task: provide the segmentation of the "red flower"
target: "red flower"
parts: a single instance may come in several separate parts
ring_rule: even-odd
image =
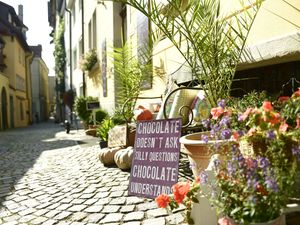
[[[273,109],[272,105],[270,101],[266,101],[263,103],[263,107],[264,111],[269,111],[273,110]]]
[[[239,133],[236,131],[234,131],[232,136],[235,141],[237,141],[239,137]]]
[[[290,99],[290,97],[288,96],[281,96],[277,99],[279,100],[277,101],[284,102]]]
[[[174,195],[174,200],[179,204],[181,204],[187,193],[189,192],[190,188],[190,183],[188,182],[180,182],[176,183],[176,184],[172,186],[172,190]]]
[[[279,113],[270,113],[269,117],[270,115],[269,122],[272,124],[277,124],[281,122],[281,117]]]
[[[268,192],[266,190],[262,185],[258,184],[256,187],[256,191],[260,193],[265,196],[269,195],[268,194]]]
[[[211,110],[211,114],[213,117],[211,118],[215,119],[218,119],[224,112],[224,108],[220,107],[215,107],[217,108],[212,108]]]
[[[170,202],[170,197],[166,194],[163,194],[159,195],[159,196],[155,198],[155,200],[159,208],[166,208]]]
[[[296,118],[296,129],[300,128],[300,118]]]

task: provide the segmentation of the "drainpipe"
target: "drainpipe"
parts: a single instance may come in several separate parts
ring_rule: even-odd
[[[69,13],[69,52],[70,68],[70,89],[73,94],[73,84],[72,86],[73,80],[73,70],[72,65],[73,67],[72,56],[72,14],[70,10],[66,7],[65,6],[65,10]],[[70,110],[70,119],[71,125],[73,122],[73,107],[71,107]]]
[[[69,36],[70,34],[69,39],[69,52],[70,68],[70,89],[73,90],[72,84],[73,76],[72,71],[73,73],[72,66],[72,23],[71,25],[72,21],[72,15],[71,11],[67,8],[64,9],[69,13]]]
[[[82,54],[84,54],[84,39],[85,41],[84,34],[84,0],[80,0],[82,1]],[[83,84],[83,97],[87,96],[86,95],[86,88],[85,77],[85,73],[83,70],[82,74]]]

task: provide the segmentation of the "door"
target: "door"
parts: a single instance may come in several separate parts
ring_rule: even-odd
[[[1,98],[1,106],[2,122],[1,120],[2,124],[2,129],[4,130],[8,128],[7,113],[7,96],[6,91],[3,87],[2,89]]]

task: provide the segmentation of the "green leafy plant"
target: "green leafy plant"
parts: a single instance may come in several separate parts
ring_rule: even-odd
[[[96,130],[96,132],[97,138],[98,136],[101,140],[106,141],[108,140],[109,131],[114,127],[114,124],[111,118],[105,118],[101,123],[99,127]]]
[[[91,71],[93,67],[98,61],[97,51],[94,49],[93,49],[89,51],[84,54],[80,62],[80,68],[84,71]]]
[[[97,109],[95,113],[96,117],[96,122],[97,124],[101,124],[102,121],[109,116],[108,112],[107,111],[103,109],[99,109],[98,111]]]
[[[115,71],[115,75],[117,80],[117,87],[118,97],[117,101],[118,105],[122,106],[127,99],[131,99],[125,110],[126,119],[127,117],[129,121],[133,117],[133,113],[136,102],[136,97],[138,97],[141,91],[143,83],[152,72],[151,55],[149,50],[145,49],[143,52],[139,49],[139,53],[143,59],[141,62],[134,53],[134,46],[130,45],[131,41],[126,41],[121,48],[116,47],[112,50],[111,57],[113,61]]]
[[[88,124],[89,123],[92,111],[88,110],[87,111],[86,103],[91,101],[95,101],[98,99],[90,96],[86,97],[81,97],[83,96],[79,97],[78,97],[75,99],[74,108],[77,113],[77,114],[81,120]]]
[[[158,3],[156,1],[140,0],[113,0],[115,1],[125,3],[137,9],[151,20],[150,21],[159,29],[153,31],[152,35],[157,38],[162,34],[169,39],[183,57],[189,66],[193,77],[198,80],[199,84],[204,90],[209,102],[212,107],[216,106],[218,99],[224,99],[229,96],[232,83],[236,69],[238,63],[241,59],[247,38],[253,23],[261,4],[261,0],[256,0],[252,2],[247,6],[241,1],[242,10],[235,12],[230,15],[221,15],[221,5],[219,0],[165,0],[166,4]]]

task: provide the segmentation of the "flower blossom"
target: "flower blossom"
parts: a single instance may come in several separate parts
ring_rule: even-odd
[[[288,96],[281,96],[277,99],[279,100],[277,101],[284,102],[290,99],[290,97]]]
[[[297,118],[296,121],[296,129],[300,128],[300,118]]]
[[[240,115],[238,119],[240,120],[238,121],[245,121],[248,117],[253,111],[253,108],[247,108],[247,110],[241,115]]]
[[[162,194],[157,197],[155,199],[156,202],[158,207],[161,208],[166,208],[170,202],[170,197],[166,194]]]
[[[218,103],[217,103],[219,107],[225,108],[226,106],[226,102],[223,98],[222,100],[218,101]]]
[[[298,88],[298,91],[294,92],[292,96],[293,97],[300,97],[300,88]]]
[[[285,122],[281,124],[279,128],[279,131],[284,132],[286,132],[288,128],[288,124]]]
[[[172,190],[174,195],[174,200],[179,204],[181,204],[183,201],[187,193],[189,192],[190,188],[190,183],[188,182],[179,182],[177,183],[172,186]]]
[[[219,106],[219,107],[212,108],[211,111],[212,119],[216,119],[215,120],[219,118],[224,112],[224,108],[223,108]]]
[[[273,107],[270,101],[266,101],[263,103],[263,107],[264,111],[272,111],[273,109]]]
[[[235,224],[230,218],[226,217],[223,217],[219,219],[218,222],[219,225],[235,225]]]

